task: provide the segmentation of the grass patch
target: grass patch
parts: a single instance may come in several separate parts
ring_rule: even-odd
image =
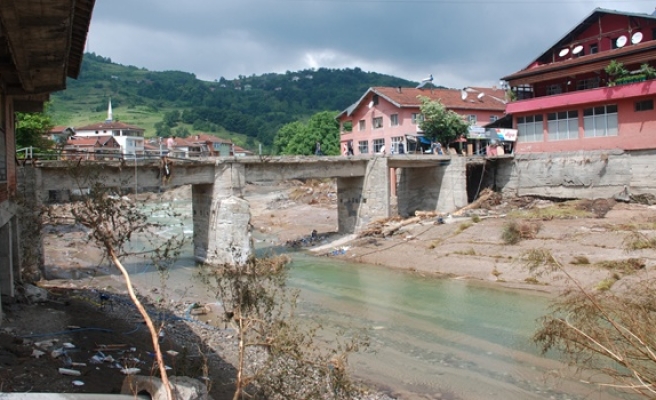
[[[455,234],[458,234],[462,232],[472,226],[474,224],[471,222],[462,222],[458,227],[455,232]]]
[[[590,263],[589,259],[585,256],[575,256],[573,260],[570,263],[574,265],[589,265]]]
[[[614,284],[617,280],[613,278],[606,278],[598,283],[595,287],[596,290],[602,291],[606,291],[611,289]]]
[[[470,247],[469,249],[461,251],[454,251],[454,254],[469,256],[475,256],[477,255],[476,251],[472,248]]]
[[[534,284],[540,284],[539,280],[537,278],[533,276],[530,276],[526,278],[523,280],[527,283]]]
[[[579,201],[575,200],[560,203],[556,203],[548,207],[542,208],[536,208],[521,210],[515,210],[510,212],[507,216],[519,219],[537,219],[541,220],[564,219],[580,218],[595,217],[595,214],[589,211],[580,208]]]
[[[471,221],[474,223],[478,223],[482,220],[481,219],[479,215],[474,215],[471,217]]]
[[[613,271],[619,271],[625,273],[632,273],[646,267],[646,263],[644,259],[636,258],[629,258],[624,260],[604,261],[596,263],[597,266]]]
[[[534,221],[521,221],[511,220],[504,224],[501,237],[503,242],[506,244],[516,244],[525,239],[534,239],[541,228],[541,224]]]
[[[634,231],[628,235],[625,239],[623,243],[625,250],[630,251],[646,249],[651,249],[656,248],[656,239],[648,236],[642,233]]]

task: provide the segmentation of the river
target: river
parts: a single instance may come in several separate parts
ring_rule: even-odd
[[[351,357],[350,366],[358,377],[403,399],[525,400],[530,399],[613,399],[619,398],[572,378],[572,372],[552,356],[541,356],[531,338],[537,326],[537,319],[547,312],[550,298],[543,294],[503,289],[471,281],[437,278],[376,266],[350,263],[328,257],[316,257],[297,251],[290,266],[289,285],[301,291],[299,308],[305,317],[320,320],[327,328],[321,339],[328,341],[332,340],[328,333],[344,329],[348,331],[365,331],[371,340],[370,348]],[[168,284],[173,300],[191,302],[214,301],[207,298],[206,289],[193,277],[195,270],[190,244],[169,274]],[[137,263],[131,267],[138,284],[158,286],[160,277],[146,265]],[[182,227],[161,234],[166,235],[179,230],[190,233],[190,221],[185,221]]]

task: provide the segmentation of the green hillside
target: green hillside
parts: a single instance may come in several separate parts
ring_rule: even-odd
[[[228,80],[222,77],[212,82],[198,80],[194,74],[177,71],[155,72],[133,66],[124,66],[92,53],[86,53],[79,78],[68,81],[66,90],[53,94],[49,109],[55,124],[77,127],[106,120],[108,99],[112,101],[114,119],[146,129],[146,136],[167,136],[171,134],[182,136],[199,132],[214,134],[249,148],[256,148],[258,144],[270,147],[278,129],[286,123],[306,119],[320,111],[342,111],[357,100],[371,86],[413,86],[418,83],[382,74],[354,69],[320,69],[245,77]]]

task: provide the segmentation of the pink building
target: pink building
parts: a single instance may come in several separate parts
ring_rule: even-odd
[[[424,138],[419,128],[419,124],[422,119],[419,96],[425,96],[432,100],[438,100],[447,108],[461,115],[474,126],[481,127],[504,116],[505,106],[505,91],[497,88],[468,88],[461,90],[445,89],[388,87],[375,87],[369,89],[358,101],[337,116],[340,126],[340,141],[342,150],[351,145],[355,155],[388,152],[416,152],[421,149],[422,142],[431,142]]]
[[[656,15],[620,12],[598,8],[524,69],[503,78],[515,93],[516,99],[508,104],[506,111],[512,118],[513,127],[518,129],[518,139],[515,149],[516,153],[556,152],[588,150],[620,149],[625,150],[656,149],[656,111],[653,106],[656,93],[653,68],[656,63]],[[611,75],[605,71],[611,61],[620,62],[630,72],[625,76]]]

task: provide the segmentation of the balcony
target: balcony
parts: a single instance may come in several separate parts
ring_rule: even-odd
[[[523,113],[527,113],[565,107],[574,107],[584,105],[614,102],[619,100],[652,95],[656,94],[656,80],[648,80],[639,82],[630,82],[619,85],[572,92],[549,96],[540,97],[522,100],[518,100],[507,104],[506,113],[510,114]]]

